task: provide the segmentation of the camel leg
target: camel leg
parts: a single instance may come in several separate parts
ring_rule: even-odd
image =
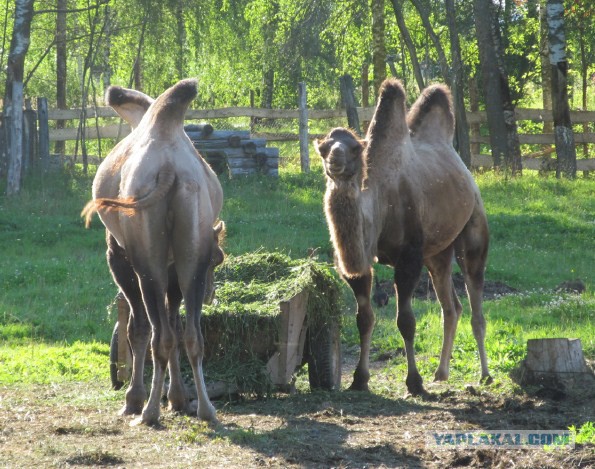
[[[370,303],[372,279],[372,269],[365,276],[354,278],[345,279],[353,291],[357,302],[357,313],[356,320],[360,338],[360,357],[354,375],[353,381],[350,387],[351,390],[368,391],[368,383],[370,375],[369,370],[369,359],[371,340],[375,320],[373,310]]]
[[[449,375],[449,364],[452,354],[453,345],[459,318],[462,311],[462,306],[457,296],[452,279],[452,264],[453,246],[426,261],[426,265],[430,273],[435,291],[438,299],[441,305],[444,331],[442,348],[439,365],[435,373],[435,381],[444,381],[448,379]]]
[[[206,270],[208,267],[208,262],[203,262],[199,268],[199,273],[192,277],[194,281],[192,281],[188,287],[182,287],[187,311],[186,326],[184,334],[184,338],[187,354],[192,367],[197,392],[198,404],[197,414],[200,419],[212,422],[216,422],[216,412],[207,395],[202,366],[204,354],[204,340],[200,326],[200,321],[203,298],[205,293],[206,277]]]
[[[413,312],[411,303],[413,292],[419,280],[423,264],[421,250],[420,248],[410,247],[404,250],[400,255],[395,265],[394,274],[395,285],[397,296],[397,325],[404,340],[408,369],[406,384],[408,391],[413,395],[428,395],[423,386],[423,381],[416,365],[414,346],[414,340],[416,325],[416,321]]]
[[[165,292],[163,287],[167,282],[159,280],[159,275],[157,271],[139,270],[145,273],[140,281],[145,307],[149,317],[152,332],[151,341],[153,364],[153,376],[149,398],[142,412],[140,419],[133,423],[138,424],[157,425],[160,414],[160,404],[165,377],[166,369],[175,338],[167,317],[165,306]]]
[[[140,289],[136,275],[124,251],[117,243],[114,237],[108,234],[107,239],[108,248],[107,253],[107,258],[113,278],[124,294],[130,306],[130,313],[127,328],[127,334],[133,357],[132,376],[126,394],[124,407],[120,411],[120,415],[132,415],[141,413],[146,397],[146,392],[144,384],[144,365],[149,338],[150,326],[145,311]]]
[[[455,242],[455,252],[457,261],[463,273],[472,313],[471,321],[473,333],[477,343],[480,358],[481,370],[481,378],[480,382],[488,384],[493,381],[488,371],[487,354],[485,348],[486,323],[483,313],[483,299],[484,275],[488,250],[488,230],[486,217],[483,211],[477,209]]]
[[[174,344],[171,350],[168,366],[170,379],[170,384],[168,394],[169,408],[174,411],[179,412],[188,412],[188,398],[180,370],[180,350],[179,346],[182,336],[182,327],[179,313],[179,309],[182,299],[182,294],[179,287],[175,268],[170,265],[167,299],[167,310],[171,328],[175,336]]]

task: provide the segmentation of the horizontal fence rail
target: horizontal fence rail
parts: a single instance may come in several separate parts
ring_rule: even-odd
[[[111,107],[92,107],[85,109],[47,109],[47,121],[72,121],[71,127],[62,128],[49,127],[49,142],[63,142],[80,140],[81,136],[80,122],[85,119],[84,135],[87,140],[102,139],[121,139],[130,133],[130,126],[119,119],[117,114]],[[296,120],[295,132],[253,132],[253,138],[265,138],[269,141],[299,141],[298,124],[301,109],[267,109],[251,107],[227,107],[210,109],[192,109],[187,111],[185,120],[202,120],[236,118]],[[489,137],[486,133],[487,116],[485,111],[467,111],[467,120],[472,129],[470,133],[470,143],[474,146],[472,158],[472,167],[492,167],[493,163],[490,155],[479,154],[479,144],[490,145]],[[517,122],[528,121],[535,123],[553,122],[552,112],[538,109],[516,108],[515,113]],[[519,144],[550,146],[555,144],[555,133],[519,133]],[[339,108],[330,110],[307,109],[308,120],[335,119],[347,120],[345,109]],[[555,151],[551,148],[547,148],[535,158],[535,153],[523,158],[523,167],[531,169],[540,169],[549,170],[543,162],[551,159],[548,155]],[[570,111],[572,124],[595,124],[595,111]],[[595,144],[595,132],[574,132],[575,145]],[[369,122],[372,118],[375,107],[356,107],[360,122]],[[595,170],[595,159],[579,158],[577,162],[577,170]],[[322,136],[320,134],[308,133],[309,140]],[[92,119],[114,119],[113,122],[102,120],[100,125]],[[478,131],[477,126],[482,126],[482,133]]]

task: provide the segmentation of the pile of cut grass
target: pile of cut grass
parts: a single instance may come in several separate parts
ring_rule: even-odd
[[[280,303],[291,299],[301,292],[308,292],[306,315],[309,327],[320,327],[331,320],[340,321],[342,311],[341,292],[341,283],[328,265],[318,262],[311,258],[294,260],[284,253],[260,251],[239,256],[228,256],[216,273],[217,299],[213,305],[203,307],[203,316],[206,356],[205,373],[209,381],[220,381],[245,393],[261,395],[267,394],[273,389],[266,371],[266,364],[276,351],[279,340],[280,314]]]

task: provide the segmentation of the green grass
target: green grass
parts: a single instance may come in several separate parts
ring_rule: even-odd
[[[26,179],[21,195],[0,198],[0,366],[0,383],[95,379],[108,377],[107,347],[114,321],[112,302],[117,291],[106,266],[104,229],[96,217],[90,229],[85,229],[79,215],[90,194],[92,176],[76,174]],[[504,282],[519,290],[520,294],[486,302],[485,311],[488,322],[487,348],[490,361],[502,379],[523,355],[527,338],[553,336],[581,338],[586,356],[595,360],[594,328],[595,222],[595,181],[583,178],[571,181],[540,177],[528,170],[522,178],[510,179],[489,173],[477,176],[488,214],[491,232],[491,246],[486,276],[488,280]],[[222,181],[225,195],[222,217],[227,223],[226,252],[236,256],[257,250],[280,251],[295,259],[306,257],[310,248],[317,249],[319,261],[332,261],[332,251],[322,207],[324,180],[319,164],[313,160],[313,171],[305,176],[293,164],[284,167],[279,178],[249,177]],[[422,373],[427,380],[436,366],[442,337],[438,305],[425,301],[415,301],[414,308],[418,317],[417,350],[423,360]],[[468,379],[479,374],[475,346],[469,323],[467,305],[455,341],[453,377]],[[393,351],[403,345],[395,326],[394,301],[380,312],[372,346],[376,352]],[[559,294],[553,291],[560,282],[580,277],[587,287],[587,292],[581,296]],[[345,321],[344,342],[357,345],[357,334],[352,316]],[[403,357],[397,356],[387,363],[402,380]],[[378,275],[384,279],[392,277],[389,268],[378,267]],[[350,316],[355,308],[351,299],[348,308]]]

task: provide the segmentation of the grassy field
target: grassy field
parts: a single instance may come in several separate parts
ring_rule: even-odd
[[[113,323],[113,301],[116,291],[105,261],[104,228],[96,217],[90,229],[85,229],[78,213],[90,196],[92,175],[72,174],[28,179],[20,196],[0,200],[0,383],[21,382],[43,383],[55,381],[106,378],[108,345]],[[518,294],[487,301],[485,308],[488,321],[488,351],[490,359],[498,372],[508,372],[524,354],[526,339],[535,337],[581,337],[586,356],[595,359],[595,267],[595,183],[592,179],[558,180],[529,173],[518,179],[508,179],[489,173],[477,176],[488,214],[491,232],[491,245],[486,280],[502,282],[518,290]],[[320,261],[331,262],[332,252],[322,209],[324,179],[319,166],[314,164],[313,172],[305,175],[291,167],[282,169],[280,178],[249,177],[223,181],[225,203],[222,217],[227,223],[226,252],[236,255],[257,250],[280,251],[294,258],[306,257],[309,248],[316,248]],[[441,338],[439,307],[435,302],[416,300],[415,306],[419,319],[417,347],[422,354],[428,353],[427,368],[434,368]],[[374,337],[374,349],[381,353],[400,348],[401,339],[394,324],[394,298],[390,305],[378,311],[378,324]],[[468,321],[463,320],[456,341],[454,373],[466,374],[476,371],[473,340]],[[554,291],[559,283],[579,278],[586,284],[587,291],[581,296]],[[357,345],[357,333],[352,321],[347,320],[343,341],[348,345]],[[382,280],[391,278],[391,271],[379,265],[376,273]],[[404,360],[394,359],[399,373]]]
[[[511,380],[510,373],[525,355],[527,339],[543,337],[580,337],[587,360],[595,361],[595,183],[593,179],[559,180],[527,172],[522,178],[510,179],[489,173],[476,175],[485,202],[491,230],[491,247],[485,279],[513,287],[517,293],[486,300],[484,309],[488,325],[486,343],[494,384],[488,388],[475,388],[480,371],[467,306],[455,339],[450,381],[431,387],[438,402],[403,399],[406,364],[402,352],[402,341],[395,324],[395,302],[376,310],[377,322],[372,345],[371,394],[307,392],[307,373],[302,369],[297,376],[298,395],[275,395],[264,401],[250,398],[238,403],[216,403],[224,428],[212,429],[195,419],[163,413],[163,431],[130,427],[116,413],[124,392],[109,389],[109,342],[115,318],[114,296],[117,292],[106,265],[104,230],[98,219],[86,230],[79,214],[89,197],[93,175],[73,174],[28,178],[19,197],[0,197],[0,442],[6,467],[54,467],[118,465],[129,467],[305,467],[449,467],[453,466],[586,467],[595,463],[595,410],[592,399],[545,400],[522,390]],[[225,250],[234,256],[256,251],[277,251],[302,259],[314,247],[320,262],[332,262],[332,251],[322,209],[324,178],[316,163],[311,174],[303,175],[293,166],[283,167],[279,179],[256,177],[222,180],[226,200],[222,215],[228,229]],[[577,448],[571,452],[491,451],[429,451],[420,437],[434,428],[576,428]],[[421,374],[428,384],[437,364],[442,335],[439,306],[434,301],[415,299],[414,308],[418,321],[416,348]],[[345,287],[345,316],[342,339],[346,361],[343,385],[347,387],[358,347],[353,298]],[[580,278],[587,290],[579,295],[555,290],[561,282]],[[375,270],[382,280],[391,279],[390,269],[380,266]]]

